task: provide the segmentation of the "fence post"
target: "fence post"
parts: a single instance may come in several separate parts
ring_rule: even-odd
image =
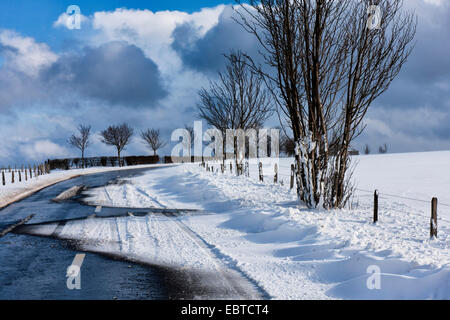
[[[19,182],[21,182],[22,181],[21,172],[20,170],[18,171],[19,175]]]
[[[5,176],[5,172],[6,171],[2,170],[2,185],[5,186],[6,185]]]
[[[378,196],[379,198],[378,190],[375,190],[374,195],[374,223],[377,223],[378,219]]]
[[[278,183],[278,167],[277,163],[275,163],[274,168],[274,182],[275,184]]]
[[[292,190],[294,186],[295,169],[295,168],[294,164],[291,164],[291,170],[290,185],[290,189]]]
[[[14,183],[14,171],[13,169],[12,174],[11,183]]]
[[[430,237],[433,238],[433,237],[437,238],[437,230],[438,226],[437,221],[437,210],[438,200],[437,198],[433,198],[432,201],[431,213],[430,232]]]
[[[230,162],[230,173],[232,173],[232,162]]]
[[[25,181],[29,180],[28,179],[27,174],[28,173],[26,167],[24,171],[25,177]]]
[[[264,179],[263,176],[262,162],[260,162],[259,165],[259,179],[262,183]]]
[[[32,179],[32,170],[30,165],[29,167],[29,171],[30,179]]]

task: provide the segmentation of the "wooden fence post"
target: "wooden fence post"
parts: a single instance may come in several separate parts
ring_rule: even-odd
[[[6,185],[5,176],[5,172],[6,171],[2,170],[2,185],[5,186]]]
[[[21,172],[20,170],[18,171],[19,175],[19,182],[21,182],[22,181]]]
[[[437,198],[433,198],[432,200],[431,213],[430,232],[430,237],[433,238],[433,237],[437,238],[437,230],[438,226],[437,215],[437,210],[438,200]]]
[[[373,218],[374,223],[377,223],[378,219],[378,196],[379,198],[378,190],[375,190],[374,195],[374,220]]]
[[[294,164],[291,164],[291,170],[290,185],[290,187],[291,191],[294,187],[294,182],[295,172],[295,168]]]
[[[11,175],[12,179],[11,177],[11,183],[14,183],[14,169],[12,172],[12,177]]]
[[[275,184],[278,183],[278,167],[277,163],[275,163],[274,168],[274,182]]]
[[[27,181],[28,180],[27,173],[26,167],[24,171],[25,177],[25,181]]]
[[[259,166],[259,179],[262,183],[264,179],[263,177],[263,173],[262,164],[260,161]]]
[[[32,179],[32,170],[30,165],[29,167],[29,171],[30,179]]]

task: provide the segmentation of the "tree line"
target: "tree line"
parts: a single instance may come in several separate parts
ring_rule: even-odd
[[[134,129],[126,123],[118,125],[112,125],[100,132],[101,142],[109,146],[115,147],[117,152],[118,158],[119,166],[123,166],[123,162],[121,159],[121,152],[132,142],[132,138],[134,134]],[[91,144],[91,126],[89,125],[80,124],[78,127],[78,133],[73,135],[69,138],[68,143],[81,151],[81,158],[84,168],[86,168],[85,151]],[[164,147],[168,143],[161,138],[160,129],[148,129],[140,132],[140,137],[143,143],[151,149],[156,156],[158,150]]]

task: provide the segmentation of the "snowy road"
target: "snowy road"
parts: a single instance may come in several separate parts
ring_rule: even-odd
[[[0,239],[0,299],[129,299],[207,299],[211,298],[230,299],[253,299],[268,298],[268,295],[232,265],[228,265],[226,257],[218,256],[205,241],[183,223],[183,215],[204,214],[191,211],[143,209],[137,210],[122,208],[106,208],[87,206],[73,200],[54,202],[50,200],[79,184],[90,188],[97,187],[142,174],[144,170],[130,170],[82,177],[53,186],[0,211],[0,229],[32,212],[36,214],[30,223]],[[65,272],[77,252],[88,252],[85,265],[82,269],[82,290],[69,291],[66,286]],[[185,259],[181,251],[189,253],[191,259]]]

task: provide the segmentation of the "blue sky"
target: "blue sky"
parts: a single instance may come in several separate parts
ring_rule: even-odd
[[[60,30],[52,27],[55,18],[65,11],[68,6],[74,4],[78,5],[82,10],[82,15],[91,15],[99,11],[113,11],[117,8],[126,8],[130,9],[158,11],[169,10],[177,10],[191,13],[205,7],[212,7],[221,4],[231,4],[235,1],[209,0],[194,1],[172,0],[157,1],[153,0],[78,0],[74,1],[58,0],[2,0],[0,3],[0,28],[13,29],[32,37],[39,41],[44,41],[57,50],[64,33]]]
[[[198,102],[197,91],[211,80],[223,66],[223,54],[232,49],[241,49],[253,56],[258,54],[258,42],[233,21],[234,13],[229,1],[155,1],[81,0],[77,1],[35,0],[1,0],[0,5],[0,127],[2,138],[0,142],[0,165],[41,161],[45,159],[77,156],[78,152],[68,146],[67,139],[79,123],[92,124],[94,145],[88,150],[88,155],[114,155],[114,149],[103,145],[98,138],[98,132],[108,125],[125,121],[134,125],[136,132],[148,128],[159,128],[168,140],[172,131],[196,120],[195,107]],[[399,76],[388,91],[373,104],[365,120],[367,128],[353,146],[361,150],[366,142],[375,152],[382,143],[387,143],[391,152],[429,151],[450,149],[450,18],[450,0],[406,0],[407,10],[415,10],[419,20],[416,48]],[[72,4],[78,4],[84,17],[81,30],[68,30],[64,22],[66,8]],[[124,154],[151,154],[149,150],[136,138]],[[278,126],[277,119],[272,119],[267,126]],[[168,154],[172,146],[168,145],[161,153]]]

